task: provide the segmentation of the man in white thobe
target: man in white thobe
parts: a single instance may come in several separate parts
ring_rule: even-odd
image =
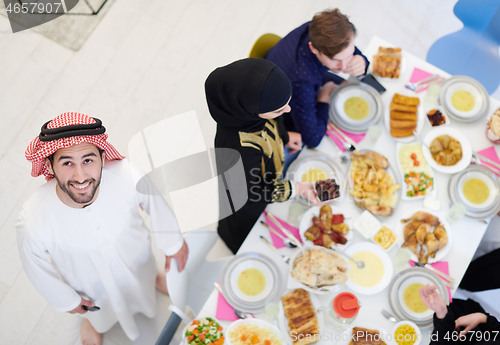
[[[27,275],[37,290],[58,311],[83,314],[82,335],[82,344],[101,344],[103,334],[118,321],[128,337],[133,340],[140,334],[132,315],[140,313],[153,318],[155,311],[155,281],[160,282],[160,290],[164,291],[164,274],[157,275],[156,263],[152,252],[150,235],[139,212],[139,207],[150,215],[152,232],[157,245],[166,255],[168,268],[171,258],[176,258],[181,269],[187,260],[188,250],[180,232],[175,216],[162,196],[155,192],[150,183],[151,193],[143,194],[138,192],[132,176],[132,166],[106,140],[105,130],[100,121],[82,114],[66,113],[43,125],[41,135],[33,140],[26,151],[26,158],[32,162],[32,176],[44,174],[48,182],[37,189],[25,203],[16,224],[20,257]],[[98,306],[100,310],[87,312],[86,308]]]

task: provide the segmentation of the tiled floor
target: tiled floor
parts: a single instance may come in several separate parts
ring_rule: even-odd
[[[312,17],[314,13],[329,7],[339,7],[359,29],[356,42],[361,51],[376,34],[424,60],[431,44],[440,37],[460,29],[463,24],[451,13],[456,0],[428,0],[412,1],[390,0],[311,0],[255,0],[251,1],[205,0],[119,0],[114,3],[80,51],[74,52],[36,33],[28,31],[12,35],[7,18],[0,16],[0,113],[3,129],[0,142],[0,344],[79,344],[79,318],[56,312],[36,292],[23,271],[19,261],[13,224],[22,203],[43,180],[30,177],[30,167],[23,154],[28,143],[38,132],[41,124],[63,112],[70,111],[82,112],[102,119],[108,130],[111,142],[126,156],[128,141],[138,130],[167,117],[196,109],[207,146],[212,146],[216,127],[207,110],[203,87],[206,76],[216,67],[246,56],[257,37],[266,32],[273,32],[282,36]],[[164,307],[169,303],[168,297],[160,297],[159,316],[153,323],[144,321],[143,332],[154,338],[156,331],[149,331],[147,327],[159,328],[169,316]],[[105,344],[125,344],[130,343],[118,325],[105,335]],[[136,344],[148,344],[154,341],[141,338]],[[175,151],[182,147],[170,147]]]

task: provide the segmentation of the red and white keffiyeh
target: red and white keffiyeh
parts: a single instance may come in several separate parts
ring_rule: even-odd
[[[114,160],[119,160],[125,158],[110,144],[106,141],[108,136],[106,133],[95,135],[87,135],[66,137],[50,141],[41,141],[38,136],[31,141],[25,152],[26,159],[32,163],[32,167],[31,176],[36,177],[43,174],[48,181],[54,177],[49,171],[45,164],[45,159],[61,148],[65,148],[85,142],[93,144],[105,151],[105,159],[109,161]],[[70,112],[61,114],[47,124],[47,129],[57,128],[66,126],[97,123],[94,119],[84,114]]]

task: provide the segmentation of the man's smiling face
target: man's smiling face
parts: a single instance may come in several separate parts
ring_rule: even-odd
[[[57,180],[57,194],[61,201],[70,207],[79,208],[85,207],[95,201],[101,180],[102,169],[104,161],[104,152],[101,157],[100,151],[95,145],[84,142],[67,148],[63,148],[58,150],[54,153],[52,162],[46,158],[46,163],[49,170]]]

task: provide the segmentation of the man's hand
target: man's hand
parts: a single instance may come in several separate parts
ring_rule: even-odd
[[[301,134],[296,132],[288,132],[289,138],[289,142],[285,145],[290,149],[288,153],[292,154],[302,149],[302,145]]]
[[[360,55],[354,55],[347,66],[344,72],[349,74],[353,76],[358,76],[364,74],[366,67],[366,62],[362,56]]]
[[[487,322],[487,317],[485,314],[481,313],[475,313],[467,315],[458,318],[455,322],[455,330],[459,330],[460,327],[465,327],[465,329],[464,330],[460,332],[460,337],[461,337],[465,335],[470,331],[477,327],[480,323],[484,323]]]
[[[75,313],[82,314],[89,312],[81,307],[84,305],[90,308],[95,306],[95,303],[91,301],[81,298],[81,301],[79,306],[78,306],[74,309],[68,312],[68,313],[73,314],[77,314]]]
[[[189,250],[186,242],[184,241],[182,248],[175,254],[171,256],[166,256],[165,271],[167,273],[170,269],[170,262],[173,257],[178,262],[179,268],[179,272],[182,272],[186,264],[186,262],[188,258]]]
[[[428,283],[426,286],[419,289],[419,293],[420,297],[425,305],[430,309],[436,312],[436,316],[440,319],[442,319],[446,316],[447,312],[447,308],[446,304],[442,298],[437,292],[437,286],[434,285],[430,287]]]
[[[317,102],[328,103],[329,103],[329,99],[332,92],[336,89],[338,85],[331,81],[329,81],[322,86],[317,96]]]

